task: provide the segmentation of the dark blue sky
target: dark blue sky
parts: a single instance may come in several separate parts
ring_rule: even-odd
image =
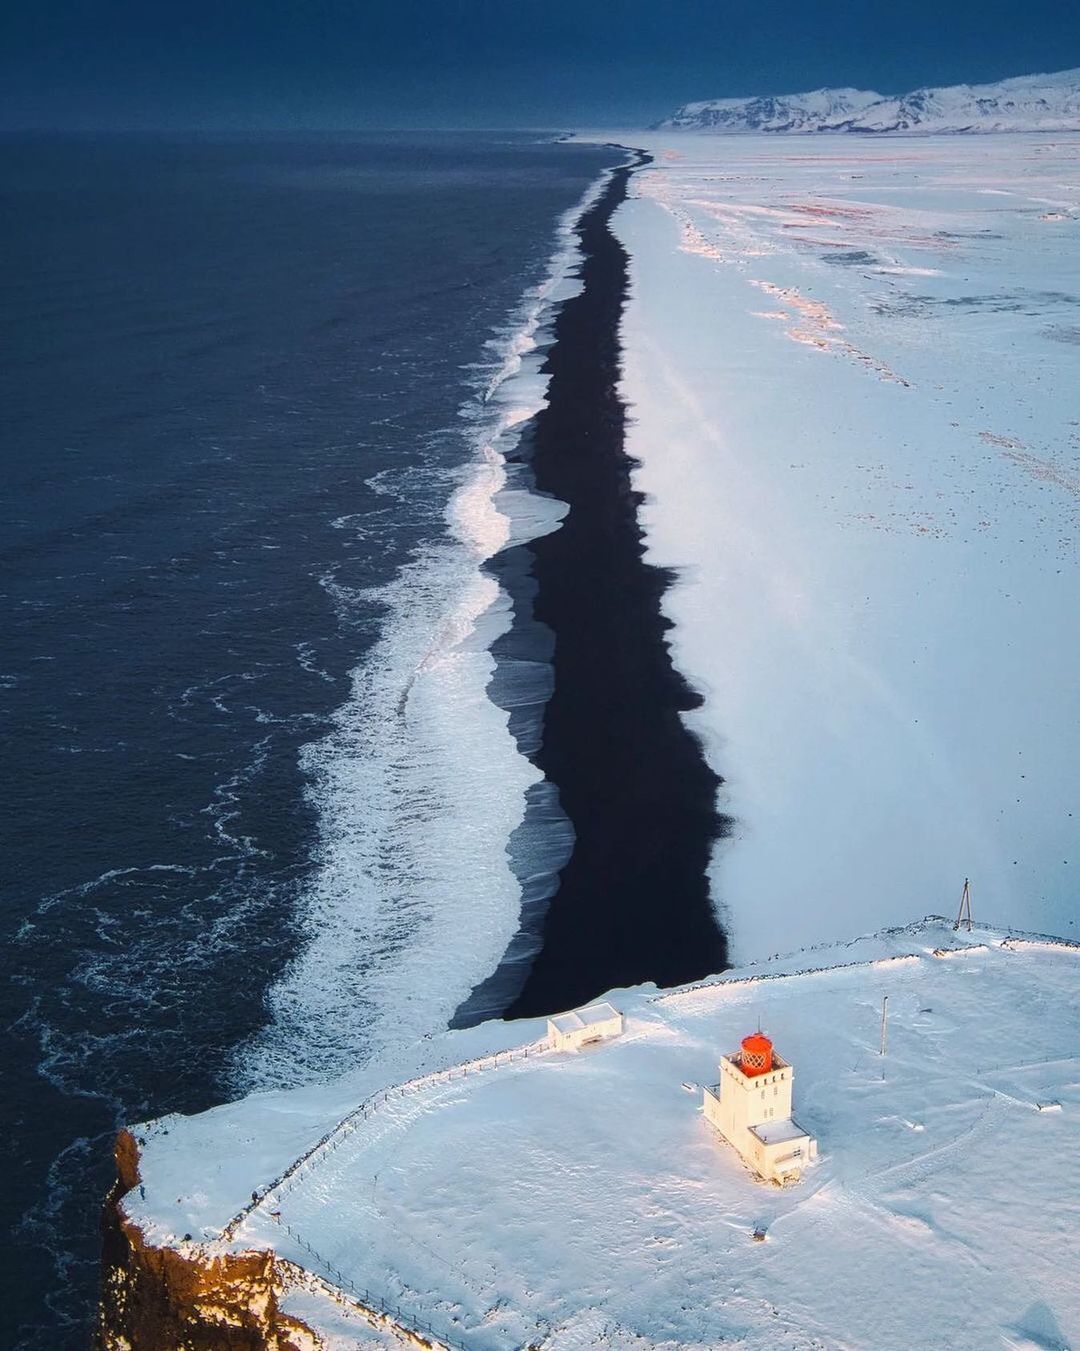
[[[851,84],[895,93],[922,84],[978,81],[1080,65],[1080,7],[1071,0],[860,0],[356,0],[95,0],[8,0],[0,17],[0,125],[31,127],[208,127],[545,126],[642,124],[689,99]]]

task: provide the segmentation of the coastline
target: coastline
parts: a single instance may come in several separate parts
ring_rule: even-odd
[[[563,960],[537,992],[523,980],[511,1006],[566,999],[569,980],[612,951],[627,961],[665,887],[663,841],[641,838],[632,808],[686,812],[669,790],[700,785],[670,760],[671,744],[627,702],[657,674],[694,700],[669,659],[709,691],[704,745],[722,749],[748,830],[724,872],[739,970],[677,990],[621,989],[615,998],[632,1035],[562,1063],[542,1058],[541,1026],[497,1020],[396,1048],[338,1080],[140,1127],[138,1177],[121,1160],[114,1209],[134,1257],[106,1297],[119,1348],[123,1320],[179,1252],[194,1272],[225,1277],[186,1305],[206,1321],[283,1314],[320,1330],[358,1290],[377,1321],[387,1301],[478,1346],[606,1340],[711,1343],[736,1335],[765,1348],[786,1332],[901,1347],[931,1323],[938,1341],[1062,1342],[1076,1302],[1030,1307],[1030,1290],[1075,1220],[1053,1184],[1033,1206],[1017,1159],[1069,1146],[1045,1133],[1074,1127],[1069,1018],[1047,1016],[1047,996],[1060,993],[1066,1013],[1076,972],[1041,964],[1077,950],[1068,940],[1018,940],[1012,923],[981,927],[1000,891],[977,887],[979,929],[969,934],[941,917],[847,941],[851,914],[904,913],[944,875],[923,822],[936,816],[952,850],[976,812],[975,791],[934,799],[958,745],[942,736],[972,709],[980,748],[1023,758],[1007,824],[1073,812],[1052,771],[1070,766],[1050,682],[1017,686],[1033,651],[1057,651],[1063,603],[1003,611],[1029,640],[1015,660],[987,620],[989,588],[1067,595],[1072,536],[1048,539],[1030,530],[1071,472],[1010,435],[1027,410],[1001,378],[993,432],[976,432],[981,497],[929,516],[928,446],[960,447],[985,420],[938,425],[933,382],[957,293],[991,336],[1020,321],[979,301],[937,235],[896,247],[869,278],[814,257],[804,272],[845,318],[811,344],[781,245],[752,254],[759,277],[713,263],[748,245],[699,217],[667,217],[643,187],[624,211],[609,180],[599,200],[581,213],[583,304],[562,304],[542,347],[552,408],[529,424],[510,476],[569,505],[565,527],[492,557],[488,573],[514,582],[488,614],[514,624],[483,651],[550,666],[555,692],[487,691],[579,831],[590,826],[591,891],[565,867],[540,956]],[[810,1190],[763,1192],[706,1132],[688,1092],[757,1019],[797,1065],[809,1127],[826,1142]],[[958,1240],[979,1254],[984,1287],[929,1308],[923,1292]],[[922,313],[859,318],[850,291],[918,285]],[[1024,714],[998,725],[1024,742],[985,737],[985,696],[1004,693]],[[889,410],[911,446],[850,439]],[[481,811],[507,797],[457,764],[456,775]],[[891,1300],[884,1325],[860,1294],[868,1265]],[[743,953],[749,925],[789,955],[753,961]],[[990,587],[955,587],[948,563],[980,563]],[[890,1059],[877,1043],[881,989],[893,990]],[[233,1269],[233,1257],[272,1251],[274,1278]],[[860,857],[889,858],[882,885],[858,885]],[[806,257],[777,211],[759,229]],[[952,1047],[961,1033],[974,1070],[958,1091]],[[746,310],[748,285],[799,315]],[[790,811],[769,816],[764,790],[791,783]],[[867,448],[897,471],[862,485]],[[863,244],[869,207],[834,224]],[[642,564],[640,516],[656,564],[687,564],[688,575]],[[983,503],[1009,486],[1010,519],[996,521]],[[730,1299],[702,1302],[731,1258]],[[1031,1045],[1038,1058],[1002,1065],[1000,1046]],[[865,1207],[827,1207],[855,1178]],[[975,853],[986,877],[1009,872],[990,848]],[[1044,228],[1027,209],[1013,237],[1026,243]],[[1044,753],[1039,718],[1066,750],[1058,761]],[[651,881],[623,883],[641,854],[654,868]],[[954,641],[958,613],[978,616],[964,645]],[[957,672],[963,702],[933,703]],[[972,771],[959,785],[988,795],[995,783]],[[566,1157],[567,1123],[591,1125]],[[576,1231],[601,1236],[588,1250],[565,1246]],[[836,622],[845,582],[860,602]],[[927,646],[942,615],[949,650]],[[658,1244],[655,1178],[666,1198]],[[625,1115],[648,1122],[626,1144]],[[1039,843],[1014,834],[1021,862]],[[1016,1247],[1014,1217],[1035,1216]],[[475,851],[466,885],[484,883]],[[659,618],[642,629],[649,594]],[[1030,498],[1007,477],[1025,471]],[[697,203],[701,170],[687,172]]]
[[[802,140],[643,136],[636,142],[656,158],[612,223],[630,258],[631,290],[623,321],[624,396],[634,411],[627,432],[651,562],[681,569],[664,602],[676,664],[708,699],[688,720],[701,735],[739,824],[714,857],[731,957],[737,963],[894,923],[925,904],[954,912],[964,876],[970,876],[979,915],[1001,925],[1075,936],[1077,798],[1074,691],[1080,636],[1060,618],[1074,609],[1080,573],[1075,321],[1080,265],[1075,243],[1076,186],[1063,190],[1076,142],[1031,159],[1021,138],[922,138],[917,149],[842,137]],[[1014,378],[1021,355],[1039,369],[1038,385]]]
[[[506,845],[522,828],[527,805],[545,790],[539,770],[517,749],[504,706],[490,693],[497,663],[489,648],[511,623],[510,601],[484,565],[507,543],[555,527],[562,505],[530,493],[506,464],[523,427],[543,403],[547,383],[537,374],[560,297],[573,291],[577,249],[573,226],[598,189],[598,175],[620,157],[600,148],[590,154],[577,197],[553,219],[541,218],[528,270],[514,273],[512,297],[491,327],[470,337],[472,360],[458,367],[453,418],[437,436],[452,448],[456,461],[431,482],[441,532],[423,543],[387,583],[360,593],[327,585],[346,619],[360,606],[380,610],[376,640],[362,663],[348,672],[349,695],[334,713],[327,734],[304,747],[303,768],[319,822],[312,871],[298,901],[303,941],[286,971],[268,993],[270,1021],[236,1056],[232,1092],[322,1078],[449,1023],[460,1006],[499,964],[517,928],[522,887]],[[424,484],[389,472],[374,485],[391,520]],[[529,671],[511,673],[514,699],[542,706],[547,687],[533,694]],[[340,527],[364,535],[359,518],[346,517]]]
[[[495,658],[549,662],[554,680],[538,740],[528,717],[518,720],[519,746],[554,787],[575,841],[553,892],[523,879],[522,925],[501,965],[458,1011],[456,1026],[502,1011],[505,1017],[531,1016],[579,1004],[608,989],[648,982],[674,986],[726,967],[727,945],[710,905],[707,872],[713,844],[728,828],[715,803],[720,781],[681,717],[701,700],[672,665],[660,601],[675,574],[647,563],[625,439],[627,413],[618,393],[621,356],[619,327],[628,288],[627,255],[608,227],[635,170],[650,161],[645,152],[633,151],[635,158],[614,170],[578,220],[581,291],[560,305],[542,371],[549,379],[547,402],[529,424],[512,459],[526,468],[536,492],[568,504],[561,527],[501,553],[487,564],[513,599],[515,625],[492,648]]]

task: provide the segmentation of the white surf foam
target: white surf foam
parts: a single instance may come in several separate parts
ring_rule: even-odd
[[[556,249],[544,282],[527,293],[512,321],[489,341],[490,359],[474,370],[475,396],[461,409],[476,451],[448,505],[449,539],[419,552],[389,585],[359,595],[334,591],[341,607],[385,605],[387,615],[380,640],[353,674],[351,696],[337,714],[332,734],[306,747],[302,760],[319,815],[318,865],[299,902],[304,946],[269,996],[271,1024],[237,1056],[235,1076],[242,1091],[321,1078],[443,1028],[472,989],[495,969],[519,929],[522,888],[508,858],[507,843],[525,818],[527,796],[540,803],[556,838],[561,825],[539,786],[542,776],[519,750],[508,728],[509,716],[486,693],[495,665],[490,646],[512,621],[509,597],[481,565],[502,548],[557,528],[564,505],[530,491],[506,459],[526,422],[543,406],[548,382],[541,372],[544,345],[559,302],[581,289],[573,274],[579,251],[573,227],[607,182],[605,173],[559,222]]]

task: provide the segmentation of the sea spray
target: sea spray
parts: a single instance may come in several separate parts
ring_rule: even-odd
[[[578,292],[576,222],[608,181],[605,172],[558,224],[556,249],[544,281],[529,291],[508,323],[487,342],[490,358],[470,371],[473,393],[459,412],[474,453],[447,505],[448,538],[420,549],[389,584],[357,593],[343,594],[332,576],[325,581],[345,608],[378,606],[385,614],[380,639],[351,677],[350,697],[334,716],[331,733],[304,748],[302,763],[319,820],[316,866],[299,899],[303,946],[268,996],[271,1021],[236,1057],[236,1080],[243,1090],[321,1078],[447,1025],[476,988],[503,964],[512,970],[532,955],[537,922],[572,840],[555,792],[530,760],[552,681],[549,661],[494,659],[492,648],[516,622],[509,595],[486,565],[502,550],[555,529],[565,514],[564,503],[533,490],[526,468],[509,460],[546,396],[547,378],[541,371],[557,306]],[[520,974],[508,985],[503,1005],[520,983]]]

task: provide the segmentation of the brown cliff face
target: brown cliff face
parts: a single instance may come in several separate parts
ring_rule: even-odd
[[[154,1247],[146,1242],[139,1227],[126,1217],[119,1202],[140,1181],[138,1144],[128,1130],[120,1131],[116,1146],[117,1182],[106,1200],[103,1217],[103,1280],[97,1342],[100,1351],[271,1351],[316,1351],[321,1342],[304,1324],[281,1312],[278,1303],[280,1283],[272,1250],[220,1255]]]

